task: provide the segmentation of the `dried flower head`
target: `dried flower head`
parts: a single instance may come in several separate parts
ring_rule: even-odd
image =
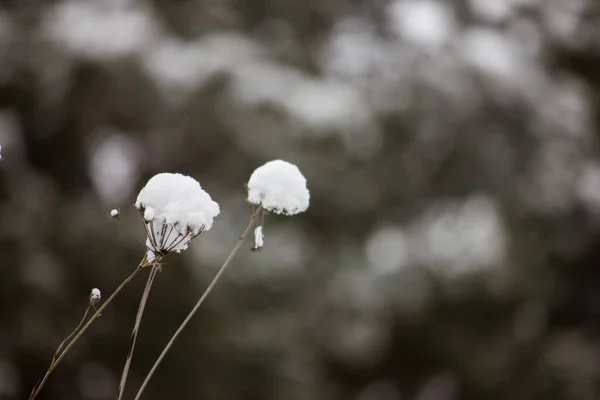
[[[291,215],[306,211],[309,205],[310,196],[306,184],[306,180],[296,165],[280,160],[276,160],[268,162],[254,171],[249,180],[247,185],[248,191],[247,200],[251,203],[260,206],[264,209],[278,214]]]
[[[90,303],[91,305],[95,305],[101,298],[101,291],[97,288],[93,288],[90,294]]]
[[[202,189],[198,181],[188,176],[170,173],[160,173],[151,178],[139,194],[135,206],[141,213],[147,230],[147,240],[146,244],[148,248],[147,261],[153,262],[171,252],[178,252],[187,249],[189,242],[203,232],[208,230],[212,227],[214,218],[220,213],[219,205],[211,199],[210,195]]]

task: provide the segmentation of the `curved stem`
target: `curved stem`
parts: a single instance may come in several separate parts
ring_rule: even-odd
[[[74,344],[89,327],[94,320],[98,317],[103,310],[126,285],[139,273],[144,265],[142,262],[117,288],[94,314],[85,324],[81,329],[69,343],[55,361],[51,363],[46,373],[34,392],[30,395],[29,400],[35,399],[39,394],[50,375],[66,354]]]
[[[89,303],[78,325],[74,329],[60,344],[57,348],[54,354],[51,362],[50,365],[52,365],[55,363],[56,359],[65,343],[77,332],[84,322],[90,309],[93,306]],[[31,395],[32,394],[37,390],[41,380],[38,380],[38,381],[31,391]]]
[[[158,267],[152,265],[152,269],[150,273],[143,293],[141,299],[132,333],[131,339],[126,361],[123,370],[117,396],[118,400],[122,399],[132,359],[137,337],[139,333],[139,329],[149,294],[152,284],[158,270]]]
[[[251,229],[258,216],[262,213],[262,209],[258,208],[253,214],[234,248],[227,258],[210,284],[204,292],[201,297],[166,345],[162,352],[155,362],[150,371],[144,380],[134,400],[139,400],[143,392],[158,366],[175,341],[176,339],[186,326],[210,293],[240,248]]]
[[[57,356],[59,355],[60,351],[66,342],[77,332],[84,322],[91,307],[91,304],[89,304],[86,309],[82,317],[82,318],[77,326],[61,343],[58,347],[55,353],[51,362],[52,365],[55,361]]]

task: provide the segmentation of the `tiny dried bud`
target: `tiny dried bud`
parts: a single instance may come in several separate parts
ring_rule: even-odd
[[[93,288],[90,295],[90,304],[93,305],[100,301],[101,297],[101,293],[99,289],[97,288]]]
[[[262,230],[262,226],[257,226],[254,231],[254,238],[255,242],[254,247],[251,248],[252,251],[260,251],[261,249],[264,245],[264,235]]]
[[[116,209],[111,210],[111,213],[110,213],[113,218],[117,219],[119,218],[119,214],[120,214],[118,210]]]

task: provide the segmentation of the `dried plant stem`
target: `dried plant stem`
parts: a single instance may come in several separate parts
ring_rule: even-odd
[[[263,212],[262,208],[258,208],[253,214],[240,237],[237,243],[218,272],[193,308],[166,345],[162,352],[155,362],[142,384],[134,400],[139,400],[143,392],[158,366],[161,362],[166,354],[170,349],[176,339],[186,326],[210,293],[236,254],[238,252],[256,220]]]
[[[87,321],[84,326],[80,329],[72,340],[67,344],[65,348],[55,360],[53,359],[44,376],[31,395],[30,394],[29,400],[35,399],[39,394],[50,375],[70,349],[81,336],[98,317],[103,310],[126,285],[138,274],[145,265],[143,261],[117,288]]]
[[[152,266],[152,269],[150,273],[143,293],[141,298],[136,317],[133,329],[126,361],[123,370],[117,396],[118,400],[122,399],[128,375],[138,334],[142,318],[152,284],[158,270],[159,266]]]
[[[60,351],[64,345],[80,328],[84,322],[91,307],[91,304],[89,304],[86,309],[82,317],[82,318],[77,326],[61,343],[58,347],[53,357],[51,364],[52,364],[56,361],[56,357],[59,355]]]
[[[65,343],[78,331],[84,322],[91,307],[89,303],[79,323],[76,327],[60,344],[56,350],[53,356],[52,360],[50,364],[51,366],[55,363],[56,359]],[[41,378],[32,389],[31,394],[33,394],[37,389],[41,382]]]

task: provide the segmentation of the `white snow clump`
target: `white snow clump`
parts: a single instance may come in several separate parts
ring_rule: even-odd
[[[247,185],[248,191],[247,200],[251,203],[260,206],[264,209],[278,214],[291,215],[306,211],[309,205],[310,196],[306,184],[306,180],[296,165],[280,160],[276,160],[268,162],[254,171],[249,180]]]
[[[90,295],[90,304],[94,305],[95,304],[101,299],[101,291],[97,288],[93,288]]]
[[[119,211],[116,209],[112,209],[110,213],[113,218],[117,218],[119,215]]]
[[[149,262],[155,261],[157,257],[161,258],[171,252],[179,252],[186,249],[190,241],[204,231],[208,230],[212,227],[214,218],[220,213],[219,205],[211,199],[210,195],[202,189],[198,181],[188,176],[174,173],[160,173],[151,178],[139,194],[135,206],[141,213],[145,223],[148,237],[146,244],[148,248],[147,258]]]
[[[260,251],[264,245],[264,235],[262,229],[264,228],[261,226],[257,226],[254,231],[254,237],[255,243],[251,250],[254,251]]]

